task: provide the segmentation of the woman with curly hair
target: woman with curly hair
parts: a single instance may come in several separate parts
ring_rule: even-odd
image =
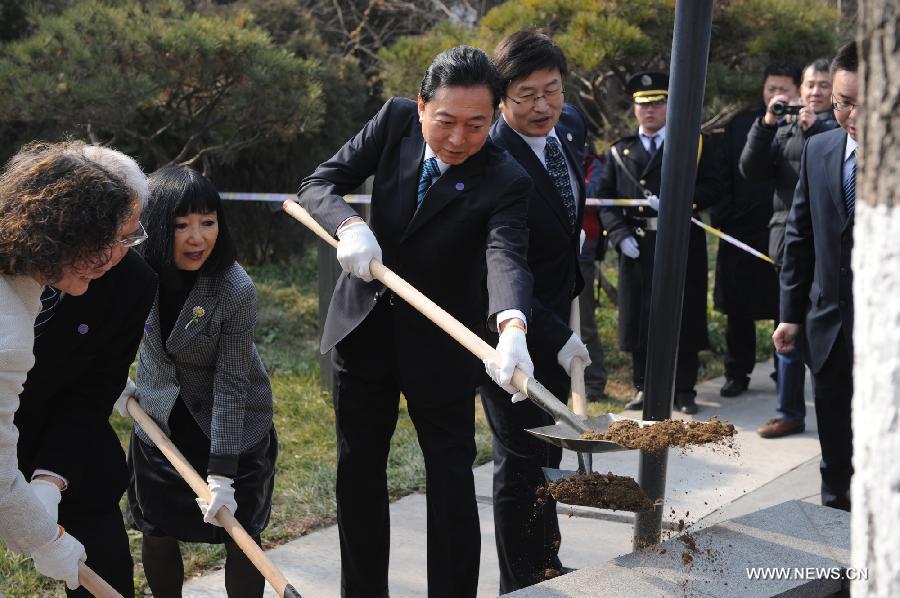
[[[14,417],[26,376],[34,361],[33,348],[35,320],[42,308],[41,296],[44,285],[53,285],[61,294],[82,295],[92,280],[102,276],[121,253],[144,237],[138,221],[139,209],[125,180],[90,158],[93,148],[78,142],[57,144],[36,144],[25,147],[10,160],[0,176],[0,538],[7,547],[22,554],[30,554],[39,573],[61,580],[71,589],[79,587],[77,565],[86,559],[84,547],[54,520],[18,469]]]
[[[253,281],[235,260],[235,249],[229,235],[219,195],[212,183],[200,173],[183,166],[169,166],[149,175],[150,201],[144,216],[151,238],[140,251],[159,276],[159,293],[148,318],[137,371],[136,398],[196,469],[206,473],[211,497],[209,504],[199,500],[140,427],[134,425],[128,457],[132,473],[128,493],[130,518],[143,534],[142,548],[143,566],[151,591],[156,598],[180,597],[184,570],[178,541],[226,544],[225,585],[228,596],[246,598],[263,595],[265,579],[219,525],[215,517],[219,509],[226,506],[258,544],[270,516],[277,448],[271,386],[253,339],[256,320],[256,292]]]

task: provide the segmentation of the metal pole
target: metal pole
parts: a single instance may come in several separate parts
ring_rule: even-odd
[[[645,420],[663,420],[671,417],[675,375],[695,183],[700,126],[710,40],[713,0],[677,0],[672,50],[665,144],[662,167],[661,198],[651,297],[643,416]],[[656,455],[640,451],[639,483],[651,500],[664,499],[667,456],[667,450]],[[660,536],[663,508],[659,507],[650,513],[638,513],[635,518],[634,545],[635,549],[658,543]]]

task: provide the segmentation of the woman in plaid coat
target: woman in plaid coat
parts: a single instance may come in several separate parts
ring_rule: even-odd
[[[181,596],[183,568],[178,542],[225,543],[227,554],[225,573],[228,596],[263,596],[264,578],[216,522],[215,515],[222,506],[229,508],[257,543],[270,515],[277,441],[272,421],[273,406],[270,382],[253,341],[256,318],[256,292],[252,281],[235,260],[235,250],[227,229],[219,195],[209,180],[186,166],[168,166],[150,176],[151,200],[144,217],[150,238],[142,253],[160,277],[159,291],[147,321],[138,367],[136,395],[142,407],[170,437],[196,470],[206,472],[211,496],[210,504],[198,499],[139,426],[134,426],[129,455],[132,476],[128,494],[131,520],[143,534],[142,554],[145,572],[154,597]]]

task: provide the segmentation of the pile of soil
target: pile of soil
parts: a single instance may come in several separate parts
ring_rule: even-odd
[[[617,476],[611,473],[603,474],[593,472],[588,474],[576,474],[566,479],[557,480],[549,483],[548,488],[549,492],[558,502],[566,504],[625,511],[642,512],[653,510],[654,505],[633,478],[622,476]]]
[[[623,420],[612,423],[606,433],[587,431],[579,437],[587,440],[604,440],[614,442],[629,449],[638,449],[654,452],[671,447],[683,447],[716,443],[731,443],[736,432],[732,424],[713,418],[707,422],[671,420],[665,420],[641,427],[638,422],[631,420]]]

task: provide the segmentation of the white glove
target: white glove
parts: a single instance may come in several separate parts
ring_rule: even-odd
[[[219,510],[223,507],[227,507],[232,514],[235,514],[237,510],[237,504],[234,497],[233,479],[224,476],[214,475],[212,474],[207,476],[208,487],[211,495],[211,500],[208,502],[200,498],[195,499],[204,516],[204,522],[221,527],[215,517]]]
[[[55,522],[58,521],[58,506],[61,501],[61,491],[55,484],[49,481],[40,479],[34,479],[30,481],[30,485],[35,494],[47,512]]]
[[[622,254],[629,258],[635,259],[639,257],[640,253],[638,242],[634,237],[629,236],[619,242],[619,249]]]
[[[484,361],[486,371],[494,382],[512,395],[512,402],[517,402],[525,400],[526,396],[518,391],[510,384],[514,371],[518,367],[530,377],[533,376],[534,366],[527,349],[526,335],[519,327],[506,326],[500,336],[496,349],[500,359],[498,365],[489,360]]]
[[[115,404],[115,408],[118,413],[124,417],[131,417],[127,410],[127,401],[129,397],[134,396],[137,400],[137,388],[133,381],[128,376],[125,387],[118,398]]]
[[[659,209],[659,203],[660,201],[658,196],[654,194],[647,197],[647,202],[648,200],[649,205],[653,210],[658,211]]]
[[[584,244],[586,240],[586,234],[583,228],[580,232],[579,239],[579,255],[583,249]]]
[[[365,222],[357,222],[346,226],[337,232],[339,241],[337,249],[337,258],[344,272],[348,272],[367,282],[374,280],[369,271],[369,262],[373,259],[382,261],[382,251],[373,233]]]
[[[79,587],[78,572],[78,562],[87,560],[84,547],[80,542],[70,535],[63,532],[61,536],[34,551],[31,556],[37,571],[48,577],[59,580],[64,581],[69,590],[73,590]]]
[[[571,371],[573,359],[577,357],[581,358],[585,367],[589,366],[591,362],[588,351],[586,347],[577,334],[573,333],[558,353],[557,360],[560,365],[571,378],[572,373]]]

